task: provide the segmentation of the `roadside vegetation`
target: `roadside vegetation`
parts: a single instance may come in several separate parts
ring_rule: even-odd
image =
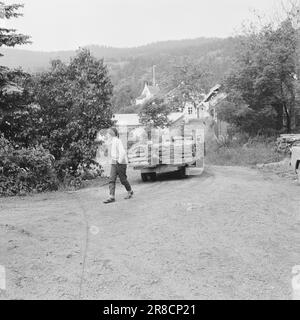
[[[238,140],[239,139],[228,141],[222,141],[222,139],[217,142],[215,141],[208,141],[206,147],[207,152],[206,155],[206,161],[208,164],[226,166],[255,166],[261,164],[267,164],[279,162],[285,159],[288,155],[281,154],[276,151],[276,138],[267,138],[263,137],[261,138],[256,138],[250,139],[246,142],[244,139]]]

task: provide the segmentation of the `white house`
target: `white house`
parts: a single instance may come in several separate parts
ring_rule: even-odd
[[[160,90],[160,89],[156,82],[156,66],[153,66],[152,71],[152,82],[151,86],[148,82],[145,82],[144,88],[141,94],[136,100],[136,104],[137,106],[142,105],[153,98],[159,94]]]
[[[185,119],[189,120],[198,119],[204,119],[210,116],[205,106],[200,103],[196,105],[190,102],[188,102],[184,105],[183,112],[185,116]]]
[[[198,100],[199,102],[194,104],[190,102],[186,103],[183,109],[183,113],[184,113],[187,120],[211,118],[216,121],[218,120],[217,117],[216,106],[223,100],[228,96],[225,93],[221,92],[221,85],[217,84],[219,85],[214,86],[207,95],[201,94],[194,100],[196,101]]]
[[[149,85],[148,82],[146,82],[142,93],[136,100],[136,105],[142,105],[153,98],[160,92],[160,88],[156,85]]]

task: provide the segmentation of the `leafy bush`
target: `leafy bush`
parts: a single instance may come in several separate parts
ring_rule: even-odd
[[[95,179],[102,176],[103,168],[97,163],[93,161],[88,161],[79,163],[74,166],[73,164],[72,158],[63,158],[55,163],[55,168],[60,182],[64,188],[78,189],[83,186],[83,181]]]
[[[78,188],[89,174],[80,174],[79,166],[89,167],[93,164],[97,151],[97,146],[94,142],[100,129],[107,128],[112,125],[111,97],[113,89],[107,68],[102,60],[98,60],[92,56],[88,50],[83,49],[67,64],[59,60],[52,61],[50,70],[34,76],[27,83],[27,88],[32,94],[34,104],[38,106],[37,114],[38,122],[35,126],[37,130],[38,143],[48,150],[55,158],[55,171],[60,182],[66,187],[72,186]]]
[[[46,150],[40,146],[29,148],[16,149],[10,142],[2,137],[0,137],[0,195],[3,196],[22,195],[32,191],[39,192],[57,190],[58,186],[58,181],[53,164],[53,156]]]

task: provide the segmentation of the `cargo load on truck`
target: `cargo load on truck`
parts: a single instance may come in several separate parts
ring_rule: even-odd
[[[128,146],[128,157],[129,165],[136,170],[140,170],[143,182],[150,180],[155,181],[158,174],[162,173],[177,172],[181,178],[187,175],[197,175],[202,173],[204,169],[204,129],[183,130],[181,136],[176,131],[176,135],[172,135],[172,131],[165,129],[153,129],[149,132],[139,129],[139,137],[136,136],[135,132],[132,134],[124,132],[121,135]]]
[[[142,166],[163,164],[167,165],[171,164],[175,164],[192,163],[196,161],[196,143],[192,137],[175,137],[168,141],[162,141],[158,143],[154,143],[153,141],[149,141],[142,143],[138,143],[132,146],[128,151],[128,156],[129,164],[133,166]]]

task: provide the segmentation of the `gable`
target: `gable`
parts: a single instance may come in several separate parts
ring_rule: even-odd
[[[145,86],[142,93],[142,96],[144,96],[148,97],[150,94],[150,92],[148,87],[145,83]]]
[[[151,93],[149,89],[147,84],[145,84],[144,88],[141,94],[137,99],[138,100],[146,100],[150,98],[151,97]]]

